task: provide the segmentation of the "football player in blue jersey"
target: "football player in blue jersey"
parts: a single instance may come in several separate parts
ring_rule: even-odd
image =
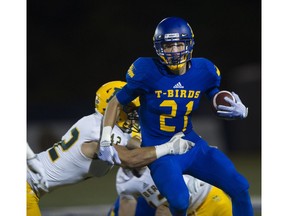
[[[161,21],[156,28],[153,40],[156,53],[161,58],[143,57],[138,58],[129,68],[126,77],[127,83],[108,104],[104,117],[103,128],[100,146],[100,158],[113,163],[119,159],[117,153],[111,145],[110,135],[116,119],[119,107],[128,103],[139,96],[141,105],[139,111],[139,116],[141,128],[142,146],[148,146],[152,143],[156,145],[168,141],[175,133],[183,131],[185,138],[195,143],[194,147],[185,154],[173,156],[168,155],[160,158],[149,165],[152,177],[161,194],[168,199],[171,214],[179,216],[185,216],[189,203],[189,193],[181,174],[188,174],[211,184],[223,190],[231,197],[234,216],[253,216],[253,210],[249,193],[249,183],[237,170],[229,158],[217,148],[209,146],[206,141],[195,132],[192,125],[192,112],[198,108],[201,96],[205,96],[212,101],[216,93],[220,91],[220,71],[211,61],[205,58],[192,58],[194,43],[194,35],[191,27],[186,21],[178,17],[168,17]],[[245,119],[248,114],[248,109],[241,101],[238,95],[233,92],[236,102],[226,97],[225,100],[232,106],[225,106],[221,105],[217,107],[217,115],[226,119]],[[161,148],[155,150],[162,152]]]

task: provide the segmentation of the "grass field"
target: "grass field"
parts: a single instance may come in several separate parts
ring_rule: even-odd
[[[70,207],[74,207],[78,208],[87,206],[87,208],[93,206],[111,206],[117,196],[115,186],[115,176],[118,169],[114,167],[105,177],[99,178],[93,178],[79,184],[58,189],[43,197],[40,201],[40,208],[44,211],[48,209],[57,208],[61,208]],[[256,197],[261,200],[261,155],[255,154],[248,154],[242,155],[229,155],[236,167],[248,180],[250,184],[250,192],[252,197]],[[261,214],[258,209],[254,216],[260,216]],[[75,215],[70,213],[69,216]],[[49,214],[42,215],[44,216],[46,215],[48,216]]]

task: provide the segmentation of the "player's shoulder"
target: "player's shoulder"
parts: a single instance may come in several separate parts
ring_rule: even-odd
[[[139,58],[135,60],[129,68],[128,71],[128,75],[130,78],[143,79],[148,78],[152,72],[155,68],[156,67],[155,63],[155,59],[151,57],[139,57]]]
[[[154,58],[150,57],[141,57],[137,58],[134,62],[135,65],[141,67],[141,66],[143,67],[150,66],[148,65],[153,64]]]
[[[217,76],[220,76],[220,72],[217,66],[210,60],[206,58],[200,57],[196,57],[198,58],[192,58],[192,63],[193,67],[197,67],[198,69],[202,69],[207,72],[209,72],[213,74],[217,74]]]
[[[101,116],[101,114],[97,112],[87,115],[83,116],[82,118],[77,121],[77,124],[87,124],[91,125],[89,124],[101,123],[101,119],[102,121],[103,116]]]
[[[210,60],[206,58],[202,57],[195,57],[197,58],[192,58],[192,64],[194,64],[198,66],[199,67],[210,67],[214,65],[214,63]]]
[[[89,136],[92,134],[98,134],[95,132],[98,132],[99,133],[101,125],[101,122],[102,116],[98,115],[96,111],[95,113],[88,115],[84,116],[75,123],[70,129],[77,128],[78,131],[82,133],[81,134],[85,136]]]
[[[140,57],[136,59],[132,64],[134,68],[133,68],[135,72],[142,72],[142,71],[147,69],[148,68],[152,67],[153,63],[153,58],[149,57]]]

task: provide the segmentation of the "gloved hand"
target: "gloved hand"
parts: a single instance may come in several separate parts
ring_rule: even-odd
[[[27,164],[30,170],[37,174],[38,178],[38,182],[36,182],[36,186],[42,189],[47,192],[48,192],[48,184],[47,177],[43,164],[39,160],[35,154],[35,157],[28,159],[27,160]]]
[[[167,145],[169,149],[169,154],[183,154],[185,153],[192,148],[195,144],[192,142],[188,140],[186,140],[181,138],[185,135],[184,134],[183,132],[180,132],[176,134],[166,143],[163,145]]]
[[[248,115],[248,109],[241,101],[239,97],[236,93],[232,92],[232,93],[235,98],[236,102],[235,102],[231,99],[227,97],[226,97],[223,99],[231,105],[231,107],[222,105],[219,105],[217,108],[217,115],[222,118],[231,119],[242,119],[247,117]]]
[[[101,140],[100,144],[100,148],[98,154],[99,159],[106,161],[113,165],[114,163],[119,164],[121,164],[121,161],[116,150],[113,146],[109,145],[112,143],[110,141],[106,140]]]
[[[155,146],[156,152],[156,157],[159,158],[165,155],[170,154],[181,154],[185,153],[192,148],[195,144],[193,142],[180,138],[184,136],[184,133],[182,132],[178,132],[180,133],[175,134],[169,141],[161,145],[159,145]]]

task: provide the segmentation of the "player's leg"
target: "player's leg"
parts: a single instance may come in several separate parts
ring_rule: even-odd
[[[119,205],[120,201],[119,200],[119,196],[118,196],[112,207],[110,209],[107,215],[108,216],[118,216]]]
[[[199,216],[213,215],[214,216],[232,216],[232,204],[229,196],[228,195],[218,188],[213,186],[212,187],[209,193],[201,205],[196,210],[196,215]]]
[[[149,205],[146,200],[142,197],[140,196],[137,200],[137,204],[135,216],[154,216],[156,211],[156,209]]]
[[[148,166],[151,171],[151,175],[154,181],[156,186],[161,194],[166,198],[169,204],[170,212],[171,210],[172,215],[185,216],[189,205],[189,193],[186,185],[183,178],[182,174],[182,170],[177,161],[175,156],[168,155],[158,159]]]
[[[181,157],[181,162],[183,166],[187,165],[185,172],[200,179],[209,183],[221,189],[227,193],[232,199],[233,211],[233,216],[249,216],[253,215],[253,210],[251,201],[250,196],[248,191],[249,185],[246,179],[239,173],[238,173],[231,160],[223,153],[218,149],[208,146],[204,140],[199,140],[193,148],[186,154]]]
[[[41,214],[39,206],[39,199],[34,192],[28,183],[26,181],[26,194],[27,198],[26,202],[27,207],[26,205],[27,216],[41,216]]]

